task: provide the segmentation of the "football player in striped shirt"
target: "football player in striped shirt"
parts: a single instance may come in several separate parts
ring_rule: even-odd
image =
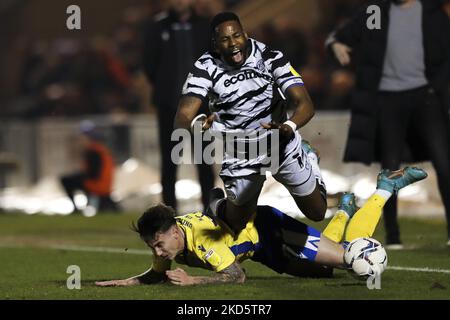
[[[272,50],[262,43],[247,36],[238,17],[234,13],[224,12],[215,16],[211,22],[212,42],[213,49],[200,57],[195,63],[185,82],[175,121],[175,128],[192,129],[197,119],[196,115],[203,101],[209,99],[213,115],[200,119],[203,129],[221,133],[226,141],[225,146],[233,145],[238,147],[225,149],[220,176],[224,182],[227,199],[222,218],[236,234],[245,227],[251,215],[255,212],[258,198],[265,180],[265,164],[274,161],[278,163],[271,175],[287,188],[301,211],[311,220],[318,221],[323,220],[326,210],[326,192],[317,161],[302,148],[302,138],[297,130],[307,124],[314,115],[314,108],[308,93],[304,86],[302,79],[280,51]],[[262,142],[268,144],[272,141],[267,149],[252,156],[248,150],[254,150],[256,145]],[[292,116],[288,119],[286,110],[278,100],[280,96],[285,98],[289,109],[294,110]],[[277,129],[277,136],[272,129]],[[276,137],[280,138],[272,144]]]

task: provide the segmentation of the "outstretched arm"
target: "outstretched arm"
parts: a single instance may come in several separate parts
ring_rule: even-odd
[[[120,286],[131,286],[143,284],[155,284],[164,282],[168,279],[164,272],[157,272],[152,269],[150,269],[145,272],[139,275],[130,278],[117,280],[99,281],[95,282],[96,285],[101,287]]]
[[[183,269],[179,268],[169,271],[165,271],[169,281],[173,284],[184,286],[189,285],[203,284],[224,283],[243,283],[245,280],[245,274],[238,262],[234,262],[233,264],[221,271],[211,276],[189,276]]]
[[[330,47],[335,57],[343,67],[351,63],[351,56],[350,54],[352,50],[351,47],[348,46],[343,43],[336,41],[330,45]]]
[[[366,22],[369,16],[367,12],[367,5],[365,5],[356,12],[357,13],[344,24],[330,34],[325,41],[325,46],[329,51],[343,67],[351,63],[351,54],[352,48],[359,45],[361,41],[363,33],[366,28]]]

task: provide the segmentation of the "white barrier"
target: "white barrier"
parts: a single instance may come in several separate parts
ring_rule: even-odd
[[[47,118],[33,123],[17,121],[4,123],[0,129],[2,140],[0,151],[15,154],[19,165],[18,170],[8,173],[6,183],[8,187],[25,187],[31,185],[44,177],[57,176],[76,170],[79,165],[74,140],[80,121],[88,117],[75,119],[71,118]],[[320,165],[327,179],[344,179],[349,188],[363,196],[368,195],[372,190],[376,175],[379,169],[378,165],[367,166],[353,163],[343,163],[342,160],[349,123],[349,112],[323,112],[319,111],[310,123],[300,130],[302,137],[312,143],[320,152],[321,161]],[[160,161],[158,143],[157,122],[155,116],[151,114],[129,116],[120,122],[109,116],[99,117],[90,117],[104,134],[107,142],[120,163],[129,158],[134,158],[146,165],[155,176],[151,180],[159,181],[159,167]],[[426,211],[441,215],[443,210],[439,194],[434,170],[429,163],[421,164],[430,174],[428,179],[419,183],[421,187],[421,197],[411,191],[410,199],[426,203],[430,209],[424,210],[424,206],[411,205],[407,202],[400,204],[400,211],[419,215]],[[178,172],[178,180],[189,179],[197,181],[197,173],[192,165],[181,165]],[[328,191],[335,192],[344,190],[334,190],[331,183]],[[267,188],[271,188],[269,180]]]

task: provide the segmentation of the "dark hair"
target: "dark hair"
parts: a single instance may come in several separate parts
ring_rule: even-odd
[[[235,13],[231,12],[221,12],[213,17],[210,24],[211,37],[214,38],[215,34],[215,30],[217,26],[225,22],[230,21],[234,21],[238,22],[242,29],[242,25],[239,18]]]
[[[165,205],[161,203],[146,210],[138,220],[137,225],[133,222],[131,228],[140,235],[141,239],[145,241],[154,239],[157,232],[164,232],[168,231],[170,227],[176,223],[175,216],[175,210],[171,207]]]

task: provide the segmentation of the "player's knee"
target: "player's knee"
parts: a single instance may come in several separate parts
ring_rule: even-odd
[[[311,220],[316,221],[322,221],[325,217],[327,207],[325,205],[321,205],[311,209],[308,216]]]
[[[235,234],[237,234],[241,231],[246,228],[247,223],[252,215],[256,210],[256,205],[250,204],[241,205],[237,205],[227,199],[225,214],[227,224],[228,224]]]
[[[319,214],[314,214],[308,217],[313,221],[318,222],[319,222],[323,220],[325,216],[323,213],[323,215]]]
[[[300,210],[304,213],[306,217],[314,221],[322,221],[325,217],[327,206],[326,200],[321,196],[319,192],[315,192],[315,193],[309,196],[305,197],[294,197],[295,200]]]
[[[234,216],[235,217],[230,217],[227,221],[229,225],[229,226],[236,235],[240,233],[243,229],[245,229],[247,222],[242,216],[238,217]]]
[[[234,234],[238,234],[243,230],[246,228],[244,227],[248,224],[244,221],[238,221],[236,222],[231,224],[231,226],[230,226],[234,233]]]
[[[303,204],[299,205],[299,208],[306,217],[311,220],[316,221],[322,221],[325,217],[325,215],[327,208],[326,204],[318,203],[311,205],[307,205]]]

